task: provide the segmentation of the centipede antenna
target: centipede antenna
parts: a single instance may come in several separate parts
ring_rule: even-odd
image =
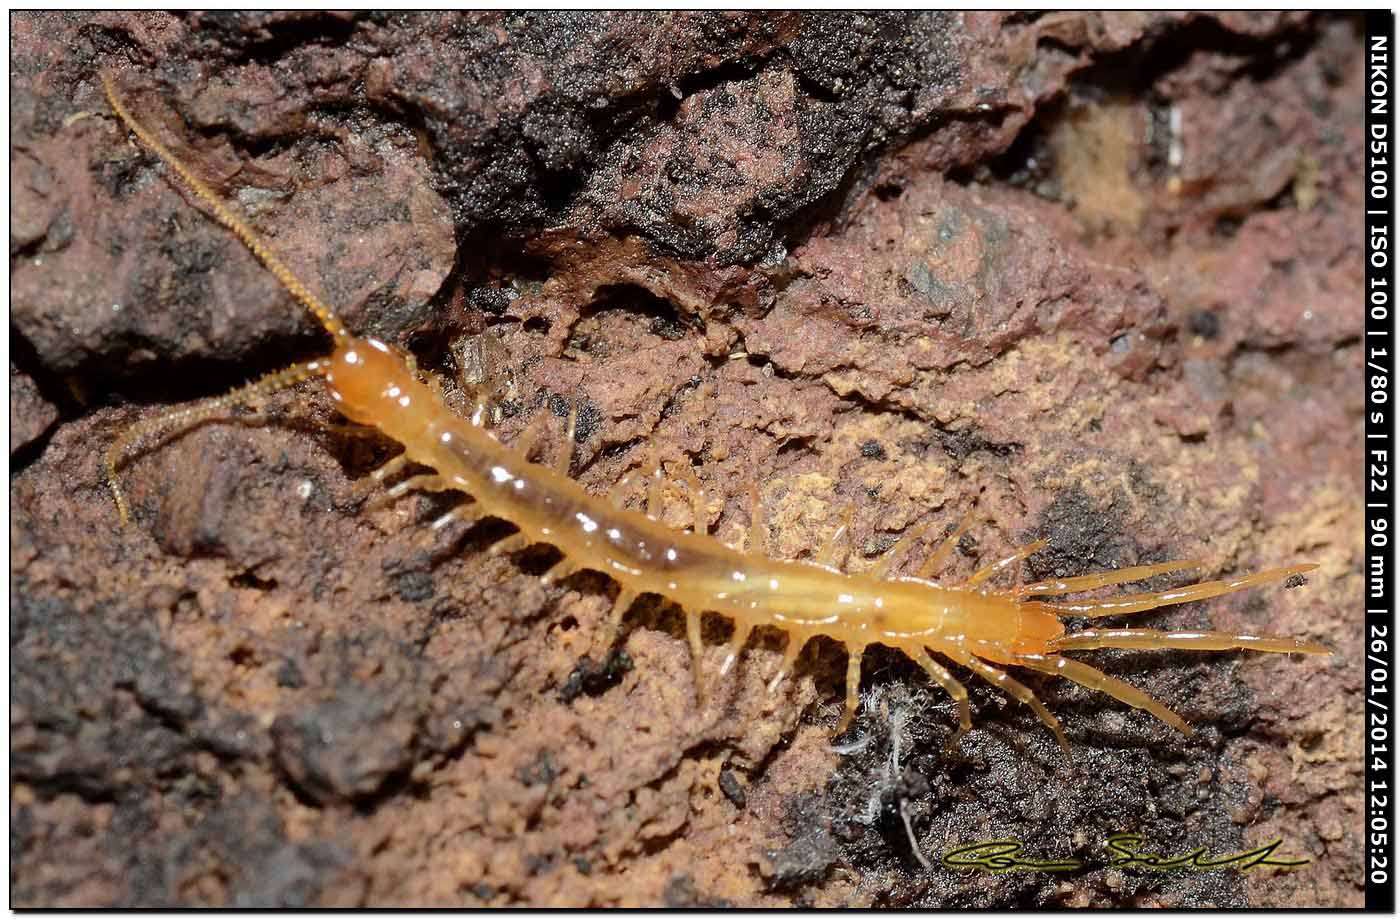
[[[213,397],[151,417],[130,426],[112,443],[106,454],[104,467],[108,486],[116,503],[121,524],[129,523],[129,507],[118,480],[118,471],[132,445],[140,442],[142,438],[160,431],[167,431],[178,425],[193,426],[258,396],[270,393],[325,373],[327,368],[323,361],[312,361],[293,365],[281,371],[271,373],[251,383],[220,396]]]
[[[119,97],[111,73],[104,71],[100,76],[108,102],[126,126],[180,178],[213,213],[216,218],[237,236],[244,245],[256,256],[303,307],[308,310],[337,342],[347,341],[351,336],[337,315],[308,289],[248,225],[206,184],[200,179],[159,140],[132,116]]]

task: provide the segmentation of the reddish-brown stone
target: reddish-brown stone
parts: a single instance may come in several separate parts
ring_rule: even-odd
[[[1359,37],[1350,19],[1308,14],[450,14],[14,13],[11,23],[12,426],[23,444],[11,482],[11,899],[20,906],[498,905],[1355,906],[1360,902],[1360,462]],[[949,563],[955,576],[1042,535],[1052,543],[1027,566],[1035,578],[1202,555],[1215,574],[1314,560],[1309,582],[1159,612],[1142,624],[1281,633],[1330,643],[1335,658],[1103,653],[1082,656],[1171,704],[1199,729],[1188,739],[1105,697],[1026,676],[1066,724],[1074,767],[1025,707],[973,685],[976,729],[945,756],[956,714],[916,667],[891,652],[866,656],[867,703],[840,752],[831,747],[845,658],[818,641],[783,692],[765,693],[783,642],[762,634],[698,712],[681,616],[655,603],[637,603],[617,649],[604,639],[614,586],[592,574],[541,587],[549,551],[487,556],[505,525],[428,529],[451,496],[415,496],[375,508],[358,482],[390,446],[324,428],[335,414],[311,384],[133,454],[121,475],[136,516],[121,529],[101,474],[104,449],[132,420],[325,350],[324,337],[265,271],[112,118],[96,77],[112,70],[130,108],[240,211],[353,328],[412,348],[422,366],[452,377],[454,352],[497,355],[502,436],[580,405],[576,476],[600,495],[659,448],[705,481],[713,532],[741,540],[753,482],[769,525],[766,552],[806,557],[854,510],[849,565],[863,569],[908,526],[955,520],[976,495],[984,518]],[[1274,839],[1313,863],[1291,874],[1142,874],[1101,867],[1108,832],[1143,831],[1158,851],[1236,851]],[[1021,838],[1030,856],[1093,862],[1083,873],[967,877],[936,866],[952,843]],[[709,625],[705,672],[714,679],[728,628]],[[662,508],[669,523],[691,525],[690,504],[677,493]]]

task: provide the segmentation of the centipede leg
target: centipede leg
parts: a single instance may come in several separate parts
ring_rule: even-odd
[[[369,474],[355,483],[350,489],[350,495],[357,500],[362,500],[371,495],[388,479],[399,474],[409,465],[409,457],[401,452],[395,457],[389,458],[389,461],[377,468],[371,470]],[[374,502],[384,502],[385,497],[380,494]]]
[[[842,513],[843,521],[826,540],[816,555],[815,560],[821,564],[840,567],[840,562],[845,559],[838,560],[842,547],[846,545],[844,540],[849,532],[852,524],[855,510],[854,504],[847,504]]]
[[[625,508],[629,496],[629,492],[635,482],[633,473],[628,473],[610,488],[608,494],[609,499],[613,506],[620,509]]]
[[[454,487],[449,481],[437,474],[422,474],[413,476],[396,484],[384,493],[384,497],[388,500],[394,500],[410,492],[416,490],[437,492],[450,490]]]
[[[1166,724],[1187,735],[1193,734],[1193,729],[1179,715],[1138,688],[1081,662],[1055,655],[1019,655],[1016,659],[1017,665],[1064,678],[1094,691],[1105,693],[1130,706],[1147,712]]]
[[[845,712],[836,730],[836,734],[841,734],[849,727],[859,707],[860,701],[859,694],[864,647],[848,644],[848,660],[846,678]]]
[[[945,746],[945,752],[954,749],[961,739],[972,728],[970,700],[967,690],[948,670],[933,660],[926,650],[915,647],[907,653],[933,679],[943,688],[959,707],[959,727],[953,736]]]
[[[529,461],[541,435],[545,428],[549,417],[547,412],[542,411],[535,416],[516,438],[512,446],[525,460]]]
[[[724,677],[736,661],[753,630],[753,626],[736,622],[735,630],[727,649],[726,657],[719,671],[719,676]]]
[[[698,611],[686,610],[686,633],[692,656],[694,675],[697,708],[703,707],[705,699],[702,670],[703,652],[703,645],[701,627],[701,615]]]
[[[379,429],[372,426],[355,423],[326,423],[317,425],[317,429],[326,433],[343,436],[370,439],[384,438],[384,434]]]
[[[556,563],[540,576],[541,585],[547,586],[565,578],[580,570],[580,566],[570,558],[566,557]]]
[[[877,580],[885,578],[901,555],[915,542],[933,526],[930,522],[907,530],[899,537],[876,563],[868,573],[871,578]]]
[[[965,514],[959,523],[932,555],[921,564],[916,573],[919,578],[930,578],[937,570],[971,526],[975,519],[976,508],[975,503]]]
[[[507,536],[490,546],[487,551],[488,555],[494,556],[512,553],[525,548],[534,543],[535,541],[522,532],[517,532]]]
[[[748,488],[750,503],[750,520],[747,544],[745,550],[752,554],[763,555],[764,541],[764,524],[761,498],[757,486],[751,483]]]
[[[388,478],[401,472],[409,462],[409,458],[405,454],[400,453],[369,473],[369,478],[375,483],[381,483]]]
[[[1045,539],[1039,539],[1017,550],[1012,554],[984,567],[973,574],[960,586],[964,588],[973,587],[1013,565],[1027,558],[1048,545],[1049,541]],[[1016,591],[1020,593],[1025,591]]]
[[[576,404],[572,404],[568,416],[565,439],[561,449],[553,464],[556,471],[563,475],[568,476],[571,467],[575,445],[578,411]]]
[[[457,506],[431,523],[430,529],[434,531],[440,530],[455,521],[464,521],[470,523],[474,523],[484,517],[485,513],[481,506],[475,503],[468,503]]]
[[[622,587],[615,598],[609,615],[608,624],[609,634],[608,647],[615,645],[620,634],[624,615],[638,597],[638,593]]]
[[[659,520],[662,513],[662,503],[664,492],[664,480],[660,462],[653,457],[649,462],[643,475],[647,482],[646,505],[646,514],[653,519]]]
[[[1007,593],[1014,596],[1050,596],[1096,589],[1101,587],[1141,580],[1161,574],[1203,567],[1203,559],[1184,559],[1164,563],[1137,566],[1077,577],[1042,581],[1017,587]]]
[[[1074,616],[1095,618],[1141,612],[1163,607],[1201,600],[1249,589],[1303,574],[1318,567],[1314,564],[1305,564],[1268,570],[1234,579],[1207,581],[1162,591],[1134,594],[1092,601],[1065,601],[1040,605],[1060,616]]]
[[[379,510],[391,504],[408,493],[415,490],[430,491],[442,491],[449,490],[453,487],[447,480],[436,474],[421,474],[407,478],[374,497],[367,506],[367,510]]]
[[[804,633],[792,632],[789,636],[788,644],[778,669],[767,688],[769,694],[774,693],[789,674],[810,637]]]
[[[1319,643],[1300,639],[1277,636],[1262,636],[1214,631],[1168,631],[1149,629],[1086,629],[1051,641],[1048,646],[1054,651],[1091,650],[1108,648],[1129,649],[1218,651],[1233,650],[1248,650],[1261,652],[1330,655],[1333,651]]]
[[[1067,759],[1073,759],[1070,747],[1058,720],[1035,695],[1033,691],[1003,671],[991,666],[965,650],[952,647],[939,647],[941,652],[971,670],[986,681],[1031,707],[1054,734]]]
[[[685,465],[679,474],[679,480],[686,490],[690,499],[692,507],[692,531],[703,534],[708,532],[708,523],[704,488],[697,475],[689,465]]]

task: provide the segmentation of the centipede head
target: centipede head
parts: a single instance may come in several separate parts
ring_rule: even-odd
[[[398,349],[372,338],[347,338],[325,361],[324,377],[330,394],[340,412],[352,421],[383,427],[389,419],[406,416],[428,409],[432,401],[431,393],[420,381],[409,359]]]

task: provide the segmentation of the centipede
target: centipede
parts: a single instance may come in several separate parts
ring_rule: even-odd
[[[772,694],[791,673],[804,647],[821,635],[846,649],[845,707],[836,733],[848,728],[861,706],[862,657],[875,645],[894,649],[922,669],[956,704],[959,720],[950,749],[973,727],[969,690],[947,665],[956,665],[1033,710],[1069,758],[1072,750],[1059,721],[1031,688],[1007,671],[1012,667],[1061,678],[1145,712],[1188,736],[1193,729],[1180,715],[1142,690],[1071,655],[1105,649],[1329,655],[1331,650],[1319,642],[1276,635],[1095,625],[1100,622],[1286,582],[1291,586],[1318,566],[1306,562],[1165,589],[1083,599],[1071,596],[1205,567],[1201,559],[1185,559],[997,588],[992,582],[1050,544],[1036,539],[954,583],[938,579],[941,567],[977,518],[969,511],[911,574],[899,574],[899,563],[932,525],[910,527],[868,571],[850,572],[839,566],[842,526],[809,559],[770,559],[757,549],[763,524],[757,499],[751,501],[750,538],[743,549],[710,535],[704,521],[705,489],[689,465],[668,481],[656,459],[600,497],[571,477],[577,412],[569,412],[563,446],[547,463],[533,460],[543,430],[536,422],[508,444],[491,428],[489,405],[480,398],[468,416],[448,406],[441,378],[420,368],[410,352],[374,338],[357,336],[285,264],[235,211],[127,109],[111,72],[100,74],[108,103],[123,124],[252,252],[331,339],[331,352],[265,376],[223,395],[170,409],[127,427],[105,453],[105,475],[121,524],[129,525],[132,513],[118,475],[151,436],[193,426],[272,392],[311,380],[319,380],[338,414],[401,445],[402,451],[368,475],[390,500],[414,492],[458,492],[464,500],[430,525],[498,518],[516,527],[487,551],[498,554],[549,543],[563,555],[541,578],[548,583],[583,570],[602,572],[618,585],[607,624],[616,643],[628,609],[643,595],[656,595],[682,609],[698,701],[704,698],[702,615],[730,619],[734,629],[716,679],[727,676],[757,628],[786,635],[785,651],[766,688]],[[662,522],[659,507],[667,487],[686,492],[695,509],[693,527],[678,530]],[[645,509],[629,509],[627,497],[640,481],[646,490]],[[1089,624],[1069,630],[1066,619]]]

